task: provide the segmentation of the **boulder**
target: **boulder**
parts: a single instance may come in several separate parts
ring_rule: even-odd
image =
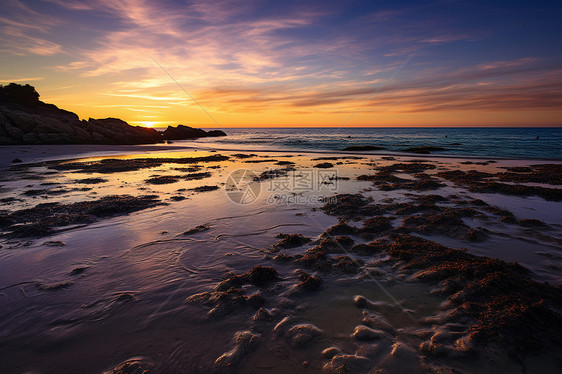
[[[162,138],[165,140],[181,140],[198,138],[205,137],[217,137],[226,135],[223,131],[217,130],[212,130],[208,132],[198,129],[183,125],[179,125],[176,127],[169,126],[162,134]]]
[[[162,134],[163,139],[168,140],[176,140],[191,139],[195,138],[204,137],[206,133],[204,130],[197,129],[182,125],[178,125],[177,127],[168,126],[168,127]]]
[[[211,131],[207,131],[206,134],[207,137],[217,137],[226,136],[226,134],[224,131],[220,130],[209,130]]]
[[[138,126],[132,126],[121,120],[116,118],[96,119],[90,118],[87,123],[89,129],[93,132],[95,131],[103,137],[105,143],[110,144],[142,144],[155,143],[161,141],[161,135],[157,130]]]

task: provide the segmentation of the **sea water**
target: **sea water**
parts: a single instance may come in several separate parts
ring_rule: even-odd
[[[410,128],[312,128],[302,127],[300,128],[222,128],[229,136],[218,138],[205,138],[195,141],[197,143],[212,144],[218,148],[246,150],[329,151],[341,150],[352,145],[372,145],[386,148],[383,153],[399,152],[411,147],[437,146],[446,150],[431,153],[439,155],[478,157],[487,158],[554,159],[562,159],[562,128]]]

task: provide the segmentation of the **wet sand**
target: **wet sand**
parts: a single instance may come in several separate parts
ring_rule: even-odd
[[[150,152],[151,146],[113,148],[110,155],[71,160],[62,148],[49,147],[4,171],[0,184],[1,214],[0,263],[0,359],[4,373],[58,373],[65,370],[87,373],[174,372],[207,373],[313,372],[344,373],[456,372],[557,372],[562,350],[556,337],[560,330],[562,243],[560,161],[487,160],[400,156],[206,151]],[[81,149],[85,152],[107,152],[106,148]]]
[[[0,146],[0,170],[5,169],[14,164],[13,160],[18,159],[25,163],[30,163],[42,161],[52,160],[73,159],[77,157],[91,157],[103,155],[120,155],[130,153],[137,154],[139,153],[181,151],[193,148],[189,145],[173,144],[154,144],[152,145],[132,145],[128,146],[120,145],[40,145],[18,146]]]

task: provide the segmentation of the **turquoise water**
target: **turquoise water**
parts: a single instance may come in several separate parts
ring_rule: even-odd
[[[340,150],[352,145],[372,145],[384,147],[389,151],[399,151],[409,147],[438,146],[447,149],[434,154],[457,156],[517,158],[526,159],[562,159],[562,128],[224,128],[228,136],[223,138],[202,139],[198,142],[209,142],[245,150],[330,150]]]

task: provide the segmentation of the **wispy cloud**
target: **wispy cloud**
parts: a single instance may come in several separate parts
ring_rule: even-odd
[[[4,83],[8,83],[31,82],[39,81],[44,79],[44,77],[13,77],[15,76],[10,77],[4,76],[0,76],[0,82]]]
[[[496,21],[502,26],[499,10],[484,27],[482,10],[459,2],[432,2],[407,6],[358,2],[351,5],[335,1],[319,3],[300,1],[282,3],[257,1],[97,0],[44,0],[32,3],[19,0],[6,0],[0,6],[1,51],[24,60],[28,56],[41,56],[47,61],[40,71],[19,72],[16,67],[0,69],[0,74],[22,82],[24,77],[45,77],[53,89],[55,77],[64,77],[64,84],[89,93],[88,99],[75,102],[81,108],[90,107],[98,110],[120,108],[131,113],[159,115],[181,121],[179,107],[191,116],[199,109],[158,65],[168,72],[209,110],[239,116],[261,113],[274,117],[280,114],[350,113],[368,98],[372,98],[361,111],[365,113],[418,113],[460,110],[523,110],[527,108],[541,108],[548,112],[560,106],[560,90],[554,86],[561,81],[554,74],[560,61],[541,50],[516,53],[471,53],[472,47],[493,34]],[[396,77],[395,72],[412,56],[416,56]],[[71,94],[56,98],[72,100]]]
[[[277,90],[271,88],[249,90],[220,88],[199,92],[202,102],[220,102],[226,108],[242,109],[258,105],[266,108],[270,106],[285,108],[297,108],[338,113],[351,113],[368,97],[373,97],[365,106],[365,111],[395,111],[414,112],[470,109],[475,110],[538,109],[559,109],[562,105],[562,84],[561,71],[551,71],[536,58],[526,58],[512,61],[498,61],[483,65],[460,69],[446,74],[439,72],[427,73],[424,77],[405,82],[396,82],[392,80],[382,80],[374,84],[356,83],[354,88],[350,88],[345,85],[338,85],[321,90],[316,87],[307,91],[289,87],[281,87]],[[515,74],[521,71],[534,73],[524,79],[504,81],[506,75]]]
[[[61,23],[56,17],[40,13],[18,0],[5,0],[1,6],[4,14],[10,14],[10,17],[4,16],[0,16],[0,34],[2,37],[0,40],[0,49],[5,53],[20,55],[32,54],[48,56],[57,54],[62,52],[62,46],[59,44],[50,40],[48,35],[52,27]]]

